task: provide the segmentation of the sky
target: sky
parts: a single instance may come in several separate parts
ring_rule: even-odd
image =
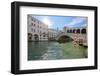
[[[48,16],[38,15],[34,15],[32,16],[39,20],[48,25],[49,28],[57,29],[61,30],[65,27],[78,27],[78,28],[82,27],[86,27],[87,25],[87,20],[88,22],[87,17],[71,16]]]

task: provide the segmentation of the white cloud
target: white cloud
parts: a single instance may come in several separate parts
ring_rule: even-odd
[[[88,26],[86,25],[88,24],[84,24],[80,26],[85,27]]]
[[[74,20],[73,18],[71,22],[67,24],[69,27],[74,27],[74,25],[81,23],[85,20],[87,19],[85,18],[74,18]]]

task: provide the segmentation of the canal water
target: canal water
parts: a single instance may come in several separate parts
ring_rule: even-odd
[[[77,45],[79,44],[75,45],[71,42],[62,43],[54,42],[49,41],[51,42],[45,41],[44,42],[42,41],[40,42],[28,42],[28,60],[48,60],[63,59],[74,59],[85,58],[89,57],[86,55],[88,55],[87,48],[82,46]]]

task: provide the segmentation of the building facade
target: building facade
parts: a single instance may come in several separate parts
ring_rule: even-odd
[[[41,41],[54,40],[54,39],[57,35],[58,30],[57,32],[57,30],[48,28],[48,25],[45,24],[37,19],[31,15],[29,15],[27,16],[28,20],[27,18],[28,22],[27,21],[28,25],[28,41]]]
[[[45,41],[43,40],[48,40],[48,25],[47,25],[33,17],[32,15],[28,15],[28,20],[27,18],[28,22],[28,40],[31,41],[43,41],[41,40]]]

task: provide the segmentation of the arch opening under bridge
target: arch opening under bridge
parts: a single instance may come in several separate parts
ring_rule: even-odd
[[[68,35],[65,33],[61,33],[59,34],[54,38],[58,41],[72,41],[73,40],[72,36]]]
[[[69,42],[74,40],[70,37],[66,35],[63,35],[59,37],[57,41],[60,42],[64,42],[62,43],[66,42]]]

